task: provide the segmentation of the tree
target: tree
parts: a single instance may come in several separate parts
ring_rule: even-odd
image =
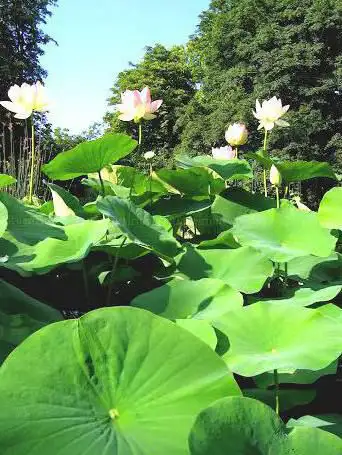
[[[38,80],[43,80],[46,76],[46,71],[40,66],[39,59],[44,52],[42,47],[53,39],[41,30],[41,24],[45,24],[47,19],[51,14],[50,7],[56,5],[57,0],[0,0],[0,95],[1,99],[6,99],[8,88],[14,84],[20,84],[24,82],[32,83]]]
[[[342,168],[342,13],[342,4],[339,0],[213,0],[208,10],[203,13],[196,33],[191,40],[192,61],[197,64],[197,73],[201,87],[187,107],[183,115],[178,121],[178,127],[182,129],[180,149],[199,153],[208,152],[209,147],[224,143],[224,130],[231,121],[245,121],[252,131],[256,131],[257,124],[251,113],[257,98],[265,99],[275,95],[282,98],[284,104],[291,104],[291,109],[287,118],[292,126],[287,129],[275,129],[272,133],[270,143],[274,153],[288,159],[326,160],[335,165],[338,170]],[[261,144],[261,135],[254,132],[249,146],[256,148]]]
[[[154,47],[147,47],[143,59],[137,64],[130,64],[131,68],[120,73],[111,90],[113,95],[109,100],[109,106],[115,105],[120,102],[120,94],[127,89],[141,89],[146,85],[150,87],[154,99],[162,98],[164,102],[158,113],[158,117],[154,120],[143,124],[143,143],[139,154],[152,150],[156,152],[156,165],[166,165],[172,157],[174,147],[178,144],[180,139],[179,132],[176,126],[176,121],[182,110],[192,98],[195,92],[195,86],[188,60],[186,49],[182,46],[175,46],[169,49],[157,43]],[[126,132],[137,137],[137,126],[131,122],[127,123],[119,120],[117,114],[108,112],[105,117],[111,131],[120,132]],[[140,165],[138,157],[136,152],[131,159],[130,164]]]

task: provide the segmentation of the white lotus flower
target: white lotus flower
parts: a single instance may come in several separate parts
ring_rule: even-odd
[[[1,101],[0,104],[10,111],[16,113],[15,118],[22,119],[26,119],[30,117],[33,111],[43,112],[48,110],[49,104],[45,87],[39,82],[31,85],[24,83],[21,86],[15,85],[10,88],[8,92],[8,96],[11,101]]]
[[[149,151],[145,153],[144,154],[143,156],[145,160],[149,160],[153,158],[155,155],[156,154],[152,151]]]
[[[230,146],[226,146],[224,147],[216,148],[212,148],[212,155],[214,159],[222,159],[229,160],[235,158],[235,151]]]
[[[276,125],[284,127],[289,126],[289,123],[285,121],[280,119],[288,110],[290,105],[282,106],[282,101],[274,96],[274,97],[269,100],[262,101],[262,106],[259,101],[260,100],[256,100],[256,111],[253,111],[254,116],[259,120],[259,125],[258,129],[265,128],[265,130],[271,130]]]
[[[246,144],[246,143],[248,139],[248,131],[244,123],[235,123],[230,125],[229,126],[225,134],[225,137],[227,141],[230,145],[234,147],[239,146]]]

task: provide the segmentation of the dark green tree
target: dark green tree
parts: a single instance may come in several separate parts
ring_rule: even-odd
[[[342,169],[342,2],[338,0],[213,0],[208,11],[203,12],[196,34],[192,37],[190,49],[191,53],[190,59],[197,67],[196,73],[200,88],[178,121],[178,127],[183,130],[179,149],[198,153],[207,152],[210,147],[224,143],[224,130],[231,121],[245,121],[253,134],[250,143],[251,148],[257,148],[261,142],[261,134],[256,132],[257,123],[252,114],[256,99],[267,99],[275,95],[291,106],[287,119],[291,125],[288,129],[274,129],[271,135],[270,143],[274,153],[288,159],[326,160],[335,165],[337,169]]]
[[[156,153],[156,164],[161,166],[169,163],[172,156],[174,147],[179,143],[180,133],[176,126],[176,121],[182,110],[192,98],[195,92],[195,86],[186,50],[183,46],[175,46],[169,49],[157,43],[154,47],[147,47],[143,59],[137,64],[130,64],[131,68],[120,73],[111,90],[113,95],[109,100],[109,106],[115,105],[120,102],[120,94],[127,89],[132,90],[136,89],[141,90],[145,85],[150,87],[153,99],[163,99],[163,103],[155,120],[143,123],[143,143],[139,154],[152,150]],[[105,119],[111,131],[127,133],[137,137],[137,126],[132,122],[123,122],[118,119],[117,113],[110,112],[106,114]],[[131,158],[130,164],[135,164],[139,166],[140,162],[137,151]]]

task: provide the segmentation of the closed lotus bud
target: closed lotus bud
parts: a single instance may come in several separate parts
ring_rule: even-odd
[[[246,144],[246,143],[248,139],[248,131],[246,127],[243,123],[235,123],[231,125],[230,125],[227,130],[225,136],[226,139],[229,144],[234,147],[239,146]]]
[[[270,170],[270,180],[271,184],[278,187],[280,186],[282,182],[282,178],[276,166],[272,165],[271,169]]]

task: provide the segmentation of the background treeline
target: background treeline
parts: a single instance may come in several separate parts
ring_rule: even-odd
[[[261,145],[261,133],[256,132],[257,125],[252,113],[256,98],[263,99],[276,95],[292,107],[287,118],[291,125],[289,129],[275,129],[271,134],[270,143],[273,153],[286,159],[320,160],[330,162],[339,175],[342,171],[342,0],[212,0],[208,9],[201,14],[198,27],[185,46],[175,46],[168,49],[159,44],[147,48],[143,59],[119,74],[113,84],[108,111],[104,118],[104,125],[92,125],[85,134],[73,135],[66,130],[57,129],[51,139],[55,153],[99,134],[105,129],[112,131],[125,131],[136,136],[135,124],[118,121],[111,106],[119,102],[121,91],[150,85],[154,98],[163,98],[164,102],[157,119],[144,125],[144,141],[142,153],[151,150],[156,152],[158,166],[171,166],[174,154],[182,151],[189,154],[208,153],[212,147],[224,144],[224,132],[229,123],[242,120],[253,133],[246,149],[255,150]],[[9,84],[26,80],[43,79],[45,74],[38,64],[43,45],[50,40],[39,28],[49,14],[48,7],[54,4],[55,0],[22,0],[15,2],[0,0],[1,9],[0,30],[1,67],[0,92],[3,97]],[[315,179],[313,195],[318,199],[328,182]],[[141,160],[134,154],[127,164],[140,166]]]

